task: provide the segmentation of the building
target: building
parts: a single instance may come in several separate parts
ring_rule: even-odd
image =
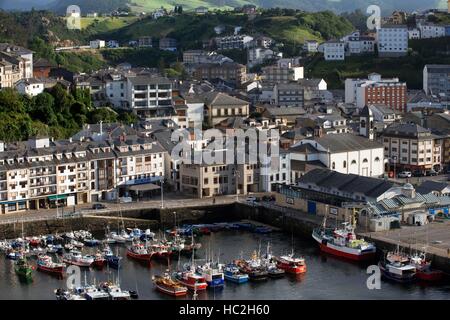
[[[159,46],[160,50],[175,51],[177,50],[177,40],[172,38],[166,38],[168,37],[160,39],[159,44]]]
[[[420,30],[417,28],[411,28],[413,29],[408,29],[408,39],[420,39],[421,37]]]
[[[351,55],[368,54],[374,53],[375,49],[376,39],[372,37],[365,36],[361,36],[357,35],[359,36],[354,36],[348,37],[348,38],[345,42],[345,47],[346,53],[347,55]]]
[[[282,58],[282,53],[275,53],[273,50],[260,47],[256,47],[248,49],[248,60],[247,58],[248,63],[247,64],[249,68],[250,68],[257,65],[262,64],[267,61],[273,59],[278,59]]]
[[[406,12],[398,11],[394,11],[388,18],[388,22],[389,24],[398,25],[402,25],[406,24],[407,20],[407,14]]]
[[[31,138],[28,142],[4,145],[0,150],[0,214],[33,209],[37,210],[57,206],[68,206],[105,200],[117,199],[117,195],[129,194],[138,184],[141,190],[154,187],[153,183],[161,181],[164,176],[164,151],[160,145],[152,139],[135,136],[123,136],[113,139],[107,138],[107,132],[103,132],[100,124],[100,132],[95,133],[95,137],[86,137],[82,140],[68,140],[52,141],[44,137]]]
[[[139,115],[147,116],[153,113],[158,109],[170,107],[172,104],[172,83],[169,79],[162,77],[156,77],[145,75],[141,76],[129,77],[127,79],[127,92],[128,108]]]
[[[249,113],[249,104],[245,101],[228,95],[224,93],[218,92],[210,92],[202,95],[201,97],[203,100],[205,107],[205,117],[208,125],[213,126],[228,118],[233,117],[239,117],[243,118],[248,117]]]
[[[349,133],[344,133],[340,134],[329,134],[312,139],[308,137],[292,147],[291,160],[308,161],[318,161],[331,170],[346,174],[353,174],[374,177],[379,177],[384,175],[384,160],[383,145],[378,142],[372,141],[363,137],[354,135]],[[310,149],[315,150],[309,154],[306,160],[304,153],[296,153],[295,148],[304,144],[309,144]]]
[[[428,95],[434,95],[449,98],[450,96],[450,65],[431,65],[429,64],[424,66],[423,73],[423,91]]]
[[[209,9],[207,7],[201,6],[194,9],[194,11],[195,13],[200,15],[207,14]]]
[[[304,66],[299,65],[297,61],[293,61],[290,59],[281,59],[277,61],[277,64],[265,67],[262,68],[262,76],[263,85],[271,90],[275,84],[286,83],[293,81],[297,81],[304,78]]]
[[[51,69],[56,67],[57,66],[53,64],[47,60],[43,58],[42,58],[35,60],[33,67],[33,76],[37,78],[46,78],[50,77],[50,75]]]
[[[106,44],[107,47],[110,48],[119,48],[120,46],[119,42],[115,40],[109,40]]]
[[[106,46],[106,42],[104,40],[100,40],[98,39],[96,40],[91,40],[90,43],[90,48],[93,49],[97,49],[104,48]]]
[[[394,57],[403,56],[407,54],[408,50],[408,29],[406,25],[384,25],[377,30],[378,44],[378,53],[380,57]]]
[[[364,226],[371,231],[382,231],[400,227],[400,222],[412,225],[424,225],[428,223],[429,217],[444,213],[448,213],[450,202],[450,197],[446,196],[437,196],[432,193],[424,194],[417,192],[411,184],[407,183],[403,186],[393,187],[384,194],[379,200],[369,202],[359,211],[359,225]]]
[[[417,26],[420,31],[421,40],[422,39],[437,38],[446,36],[446,27],[443,25],[436,25],[428,23],[424,24],[419,23]]]
[[[439,169],[435,171],[440,171],[441,165],[441,148],[440,144],[436,143],[436,136],[432,134],[430,130],[426,129],[419,125],[411,123],[394,123],[386,128],[382,134],[382,142],[384,146],[384,154],[389,163],[389,171],[398,172],[402,170],[417,171],[425,172],[426,170]]]
[[[273,96],[274,102],[277,106],[282,107],[304,107],[304,88],[299,84],[294,82],[292,83],[281,83],[274,86],[273,92]]]
[[[318,52],[318,50],[319,44],[317,40],[306,40],[304,44],[303,45],[303,50],[309,53],[314,53]]]
[[[233,62],[225,62],[221,64],[206,63],[198,64],[195,68],[194,74],[194,78],[200,81],[205,80],[210,81],[216,79],[220,79],[233,85],[239,87],[242,83],[246,81],[246,68],[244,65]]]
[[[23,78],[23,74],[21,70],[19,65],[14,64],[6,60],[1,60],[0,63],[0,89],[5,88],[12,88],[15,84],[18,81]]]
[[[143,36],[138,39],[138,46],[141,47],[149,47],[149,48],[153,47],[153,41],[152,37],[148,36]]]
[[[395,110],[402,112],[406,112],[407,98],[406,100],[407,88],[405,82],[400,82],[398,78],[386,79],[382,79],[380,75],[375,73],[368,75],[368,79],[355,79],[349,78],[345,80],[345,103],[352,103],[361,109],[366,105],[375,104],[384,104]]]
[[[216,37],[215,40],[216,45],[219,50],[241,49],[245,49],[249,48],[253,40],[253,37],[246,35],[231,35],[233,36]]]
[[[448,183],[429,180],[422,182],[416,189],[417,192],[423,194],[427,194],[432,193],[437,196],[445,196],[449,197],[450,195],[450,186]]]
[[[43,92],[45,88],[44,85],[44,81],[41,80],[37,78],[31,78],[27,79],[22,79],[17,82],[15,86],[17,90],[20,94],[28,95],[29,97],[33,97],[38,95]]]
[[[33,51],[30,50],[23,47],[6,43],[0,43],[0,59],[3,61],[7,61],[14,65],[17,65],[21,74],[21,78],[33,78],[33,66],[34,65],[33,58]]]
[[[323,44],[324,57],[326,61],[344,61],[345,59],[345,43],[342,41],[328,41]]]
[[[323,98],[323,94],[327,91],[327,84],[325,80],[321,78],[314,78],[310,79],[301,79],[297,80],[298,84],[300,84],[304,89],[304,99],[307,101],[315,100],[319,100]]]
[[[394,186],[393,182],[382,179],[361,176],[353,174],[345,174],[330,170],[317,168],[308,172],[298,179],[295,185],[279,185],[276,195],[276,204],[280,206],[296,209],[309,214],[322,216],[326,215],[341,221],[351,221],[354,206],[365,204],[370,201],[375,201],[380,198]]]

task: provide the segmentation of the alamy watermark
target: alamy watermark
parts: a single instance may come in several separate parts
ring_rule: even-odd
[[[370,14],[370,15],[367,20],[367,26],[368,30],[375,30],[380,28],[381,26],[381,10],[379,6],[377,5],[371,5],[367,8],[366,13]]]
[[[80,267],[74,265],[70,265],[66,270],[66,272],[68,276],[66,281],[66,285],[67,289],[71,290],[82,287],[81,286],[81,271]]]
[[[371,275],[367,278],[366,285],[369,290],[375,290],[373,289],[380,290],[381,288],[381,271],[378,265],[371,265],[367,268],[366,273]]]
[[[81,10],[79,6],[75,5],[71,5],[67,7],[66,12],[66,25],[68,29],[73,30],[81,30]]]

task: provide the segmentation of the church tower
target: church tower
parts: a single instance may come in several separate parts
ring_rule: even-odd
[[[361,111],[360,114],[360,123],[359,134],[363,136],[364,136],[370,140],[374,140],[374,122],[373,113],[371,109],[366,105]]]

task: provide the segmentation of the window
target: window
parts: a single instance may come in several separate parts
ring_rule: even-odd
[[[369,161],[366,159],[367,158],[363,159],[363,163],[367,163]]]
[[[379,156],[378,158],[377,156],[375,159],[375,162],[379,162],[380,160]]]
[[[347,162],[345,161],[343,161],[343,168],[346,168],[347,166]]]
[[[332,168],[334,171],[335,167],[335,162],[333,162],[332,164]]]

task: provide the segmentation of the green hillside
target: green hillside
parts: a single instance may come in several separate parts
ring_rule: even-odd
[[[155,20],[149,18],[143,19],[118,30],[97,35],[106,39],[116,39],[120,41],[128,41],[143,36],[150,36],[158,38],[169,36],[177,39],[183,49],[201,47],[202,40],[207,40],[215,36],[214,27],[220,25],[224,25],[228,34],[232,32],[235,26],[243,27],[242,33],[260,34],[272,37],[279,42],[301,44],[307,39],[313,39],[322,40],[341,36],[353,30],[353,27],[349,21],[330,12],[310,13],[278,10],[270,10],[252,20],[245,15],[228,12],[218,12],[214,14],[198,15],[190,13],[172,17],[165,17]]]

